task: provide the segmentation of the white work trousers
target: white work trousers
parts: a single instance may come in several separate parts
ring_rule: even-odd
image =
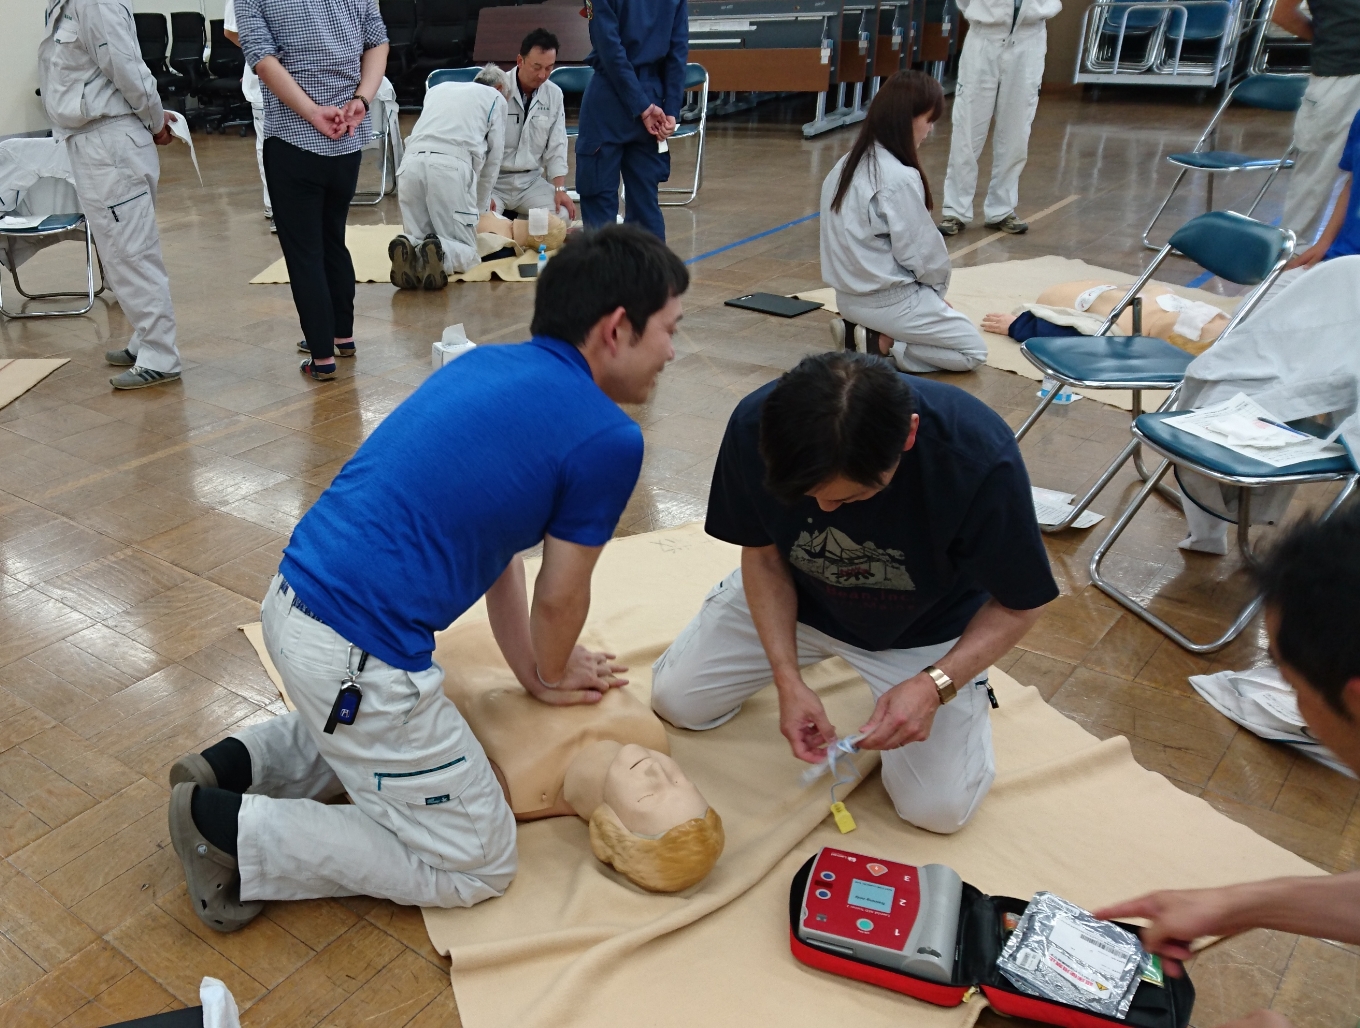
[[[469,161],[458,155],[428,152],[407,152],[398,173],[398,194],[405,234],[417,244],[429,235],[437,235],[444,253],[444,270],[452,274],[466,272],[480,263],[476,242],[476,226],[479,216],[474,169]]]
[[[945,182],[942,213],[971,223],[979,160],[994,113],[991,180],[983,205],[984,223],[994,224],[1017,210],[1019,180],[1026,163],[1030,129],[1037,106],[1046,55],[1046,26],[1042,21],[1001,37],[973,27],[964,40],[953,104],[950,151]]]
[[[736,715],[745,700],[771,682],[771,668],[756,631],[743,587],[740,569],[715,586],[705,599],[699,613],[653,665],[652,706],[659,715],[677,727],[699,730],[717,727]],[[957,697],[937,711],[928,739],[882,753],[882,779],[900,817],[917,827],[943,834],[955,833],[967,823],[992,785],[995,772],[985,675],[959,686]],[[839,655],[864,678],[876,698],[925,669],[951,649],[955,641],[911,649],[870,651],[851,646],[800,623],[796,628],[799,666],[806,666]],[[846,734],[859,727],[842,725],[837,728]]]
[[[1311,244],[1320,227],[1317,223],[1327,204],[1337,179],[1342,173],[1338,167],[1351,124],[1360,108],[1360,75],[1329,77],[1311,76],[1294,123],[1294,143],[1298,150],[1290,176],[1281,225],[1295,231],[1301,250]]]
[[[987,345],[969,318],[948,305],[934,289],[914,282],[912,287],[902,299],[884,306],[876,306],[865,302],[869,298],[836,292],[836,299],[842,318],[883,334],[893,340],[892,358],[900,370],[912,373],[926,373],[940,371],[967,372],[985,362],[988,355]]]
[[[136,366],[166,373],[182,371],[176,340],[176,327],[168,276],[162,256],[154,206],[160,168],[151,134],[135,116],[105,119],[81,133],[67,137],[66,146],[78,196],[101,258],[106,280],[134,332],[125,348],[136,358]]]
[[[262,103],[251,103],[255,138],[255,147],[259,174],[263,189],[263,199],[265,214],[272,218],[272,209],[264,167],[263,156],[263,146],[265,137],[264,126],[264,109]]]
[[[525,217],[531,208],[546,208],[557,214],[555,187],[546,180],[541,173],[529,171],[501,174],[492,192],[499,212],[514,211]]]
[[[274,577],[261,608],[266,647],[297,709],[237,734],[251,755],[252,785],[242,802],[238,825],[238,854],[244,900],[286,900],[364,894],[406,905],[464,907],[502,894],[515,876],[517,862],[515,821],[482,747],[442,688],[443,673],[437,664],[422,672],[403,672],[370,655],[357,680],[363,696],[355,723],[325,735],[323,729],[348,669],[357,669],[361,651],[297,607],[281,576]],[[331,805],[319,801],[347,791],[353,805]]]

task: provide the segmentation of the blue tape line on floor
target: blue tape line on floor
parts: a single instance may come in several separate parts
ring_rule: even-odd
[[[776,233],[819,217],[819,212],[815,212],[805,216],[725,245],[693,257],[683,262],[688,265]]]

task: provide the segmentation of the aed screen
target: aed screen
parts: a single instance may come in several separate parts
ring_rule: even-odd
[[[853,878],[848,901],[852,905],[868,909],[884,914],[891,913],[895,888]]]

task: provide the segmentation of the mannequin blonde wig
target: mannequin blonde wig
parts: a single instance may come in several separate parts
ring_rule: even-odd
[[[610,865],[638,885],[655,892],[678,892],[701,881],[713,868],[724,847],[725,839],[721,817],[710,807],[703,817],[686,821],[655,838],[637,835],[625,827],[609,804],[601,804],[590,817],[589,826],[592,851],[599,860]]]

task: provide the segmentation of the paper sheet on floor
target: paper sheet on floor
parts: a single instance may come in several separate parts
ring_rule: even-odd
[[[824,310],[833,315],[840,315],[834,288],[825,287],[792,294],[788,294],[793,298],[822,304]]]
[[[1180,430],[1225,447],[1242,455],[1278,468],[1309,461],[1345,455],[1346,451],[1341,444],[1320,439],[1288,427],[1258,403],[1242,392],[1227,400],[1166,419],[1166,423]]]
[[[1158,887],[1208,886],[1275,875],[1320,873],[1312,866],[1136,764],[1123,737],[1100,741],[1045,704],[1038,694],[994,670],[991,679],[1002,704],[993,717],[998,780],[972,824],[953,837],[916,830],[898,820],[867,753],[856,758],[869,779],[845,799],[860,827],[844,837],[829,823],[825,783],[802,786],[801,770],[778,731],[776,698],[769,687],[748,700],[738,718],[703,734],[668,729],[673,755],[724,818],[728,847],[709,878],[684,894],[644,894],[591,856],[585,822],[561,817],[519,826],[520,874],[505,896],[470,909],[424,911],[435,948],[449,955],[457,1003],[465,1028],[646,1024],[650,1027],[778,1023],[783,1028],[823,1028],[852,1014],[858,1028],[968,1028],[981,1003],[948,1010],[805,968],[788,953],[788,883],[801,862],[826,843],[912,862],[943,861],[985,891],[1023,896],[1048,887],[1089,908]],[[611,541],[596,568],[585,644],[612,648],[630,667],[631,691],[648,697],[651,663],[698,609],[705,592],[738,563],[739,552],[692,526]],[[495,653],[483,605],[478,605],[438,638],[437,658],[448,673],[512,677]],[[849,733],[872,709],[868,689],[844,663],[833,659],[808,670],[834,724]],[[1119,817],[1093,818],[1089,811],[1113,809]]]
[[[346,229],[346,244],[354,264],[356,283],[390,283],[391,263],[386,250],[392,239],[401,232],[401,226],[385,225],[348,225]],[[485,282],[494,279],[509,282],[533,282],[533,278],[520,277],[517,265],[525,263],[536,263],[536,256],[525,255],[521,257],[509,257],[481,263],[466,273],[449,276],[449,282]],[[285,260],[280,258],[251,280],[249,284],[287,284],[289,279]]]
[[[1059,524],[1072,514],[1074,494],[1032,486],[1033,498],[1038,524],[1050,526]],[[1100,522],[1104,516],[1087,509],[1076,519],[1070,527],[1078,529],[1088,528]]]
[[[1191,676],[1188,681],[1204,699],[1220,713],[1264,739],[1279,742],[1351,778],[1358,776],[1312,735],[1299,711],[1296,693],[1283,678],[1276,667],[1268,665],[1243,671],[1224,671],[1208,675]]]
[[[68,362],[68,359],[16,359],[0,359],[0,409],[11,402]]]

